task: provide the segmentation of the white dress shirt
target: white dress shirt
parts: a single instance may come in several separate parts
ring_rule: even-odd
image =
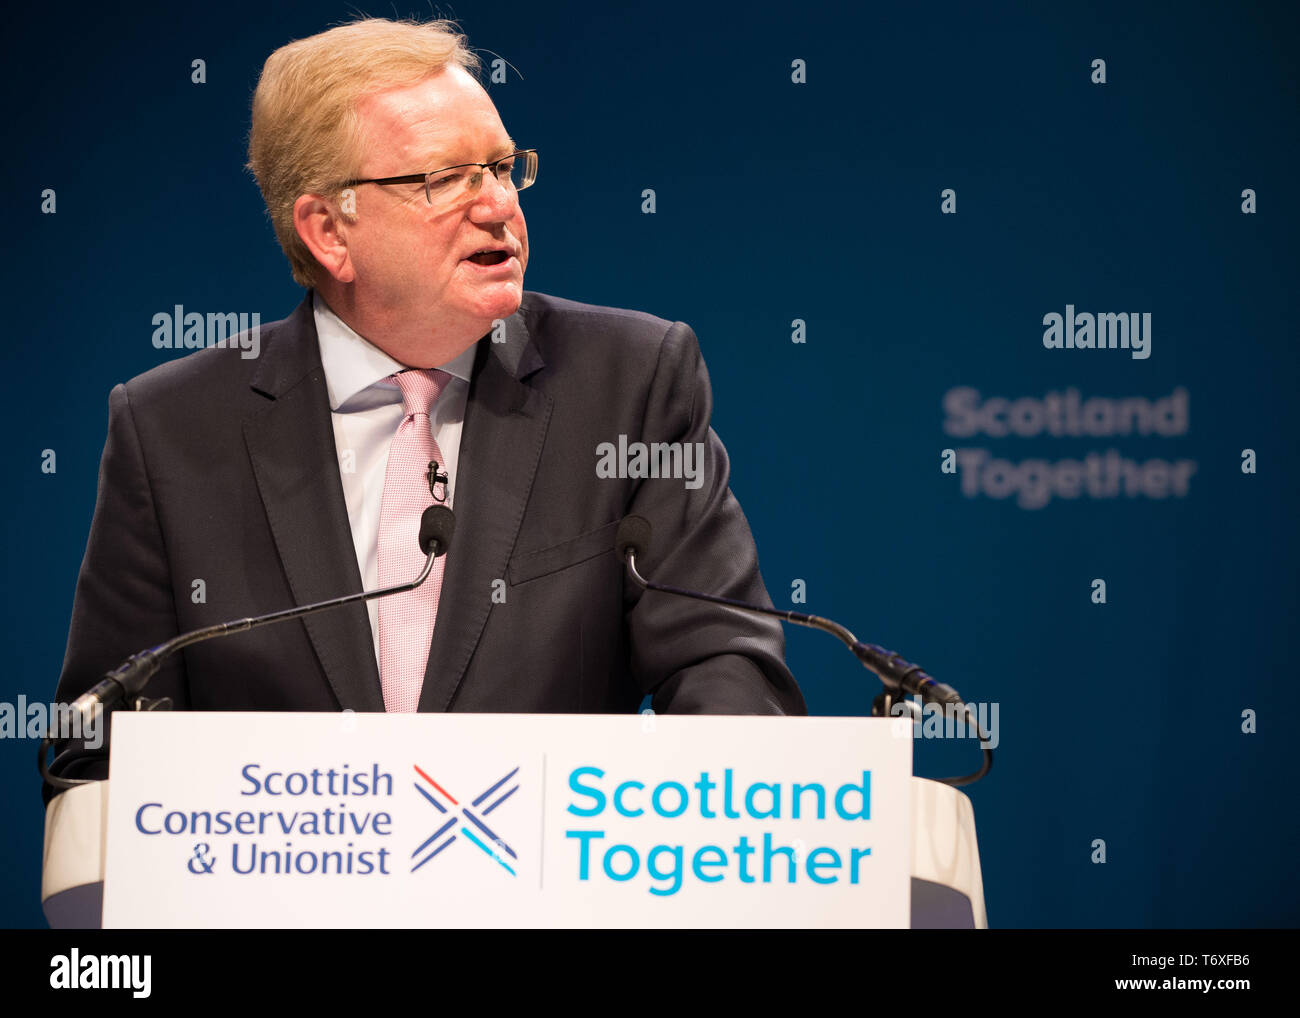
[[[313,294],[313,310],[328,394],[342,483],[363,589],[378,587],[378,532],[382,497],[390,443],[406,414],[400,388],[387,378],[407,368],[354,331],[333,312],[318,294]],[[466,402],[476,347],[472,345],[451,361],[438,367],[452,376],[434,404],[431,422],[433,436],[443,456],[443,467],[449,476],[448,501],[452,505],[458,476],[458,457]],[[378,666],[378,600],[367,601],[376,661]]]

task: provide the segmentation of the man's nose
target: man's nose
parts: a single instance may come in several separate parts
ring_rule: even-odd
[[[485,172],[471,208],[471,217],[476,221],[494,221],[511,219],[518,213],[519,207],[517,191],[512,187],[501,182],[494,173]]]

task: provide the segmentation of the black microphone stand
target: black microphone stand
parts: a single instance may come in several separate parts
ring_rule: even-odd
[[[133,711],[167,710],[172,706],[170,698],[148,699],[142,695],[143,689],[168,657],[184,648],[204,641],[314,614],[356,602],[402,593],[420,586],[430,574],[436,559],[446,551],[454,531],[454,516],[449,508],[435,504],[424,511],[419,536],[420,545],[427,557],[421,572],[414,580],[382,589],[361,592],[259,616],[232,620],[178,635],[152,648],[138,652],[105,676],[98,684],[73,702],[72,711],[81,716],[83,725],[95,711],[109,712],[123,704]],[[48,753],[55,740],[48,732],[39,746],[38,767],[43,780],[54,788],[65,789],[88,783],[91,779],[68,779],[51,774]]]
[[[802,612],[764,607],[721,596],[698,592],[645,580],[636,567],[636,548],[629,543],[624,553],[628,573],[642,589],[682,596],[778,618],[784,621],[829,633],[846,645],[866,668],[876,674],[886,688],[873,699],[873,716],[886,717],[891,715],[895,706],[902,703],[910,723],[916,719],[916,705],[904,698],[910,692],[932,702],[963,712],[982,744],[990,741],[979,725],[975,714],[952,687],[937,682],[917,665],[908,662],[899,655],[882,647],[860,641],[847,628],[832,620]],[[984,761],[979,770],[968,775],[938,780],[955,787],[970,784],[984,777],[992,768],[993,750],[983,745]]]

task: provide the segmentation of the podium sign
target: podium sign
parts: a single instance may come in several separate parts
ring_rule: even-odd
[[[257,713],[121,713],[113,717],[103,918],[105,927],[490,927],[909,926],[911,728],[884,719],[771,717]]]

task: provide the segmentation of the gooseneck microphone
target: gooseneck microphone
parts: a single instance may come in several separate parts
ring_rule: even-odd
[[[918,665],[908,662],[898,654],[876,645],[863,642],[844,626],[830,619],[802,612],[772,608],[738,600],[649,581],[640,574],[636,564],[636,555],[646,553],[650,545],[652,530],[650,523],[640,515],[629,515],[622,520],[616,534],[615,550],[634,582],[643,589],[727,606],[744,612],[778,618],[784,621],[830,633],[846,645],[863,665],[879,677],[889,694],[885,702],[903,702],[902,695],[909,694],[920,696],[925,702],[934,703],[965,714],[983,743],[989,741],[978,725],[975,715],[953,688],[934,679]],[[992,750],[984,746],[985,762],[979,771],[963,777],[942,779],[943,783],[957,786],[972,783],[987,774],[992,765]]]
[[[233,620],[181,634],[157,646],[135,654],[96,685],[73,702],[72,709],[81,714],[84,720],[97,705],[108,711],[124,701],[129,702],[140,693],[165,660],[177,651],[200,642],[314,614],[353,603],[409,591],[421,585],[428,577],[437,558],[446,552],[454,532],[455,521],[451,509],[435,504],[424,511],[418,537],[420,549],[428,556],[421,572],[413,581],[386,588],[354,594],[258,616]]]
[[[444,505],[435,505],[427,508],[422,515],[418,539],[420,549],[429,559],[423,572],[411,585],[411,589],[421,584],[427,576],[434,559],[446,553],[455,531],[455,518],[451,509]],[[382,591],[369,596],[384,596]],[[391,592],[399,592],[396,588]]]
[[[200,642],[314,614],[353,603],[388,596],[413,590],[426,581],[437,558],[446,553],[454,533],[455,519],[450,508],[436,504],[426,508],[421,518],[418,540],[420,549],[427,557],[420,574],[413,581],[381,589],[362,592],[258,616],[233,620],[181,634],[163,643],[135,654],[72,703],[71,710],[79,714],[83,726],[97,710],[109,711],[124,704],[133,704],[166,659],[179,650]],[[40,766],[42,775],[53,787],[64,788],[85,783],[85,780],[60,778],[49,773],[46,758],[48,746],[53,740],[48,738],[41,743]]]

